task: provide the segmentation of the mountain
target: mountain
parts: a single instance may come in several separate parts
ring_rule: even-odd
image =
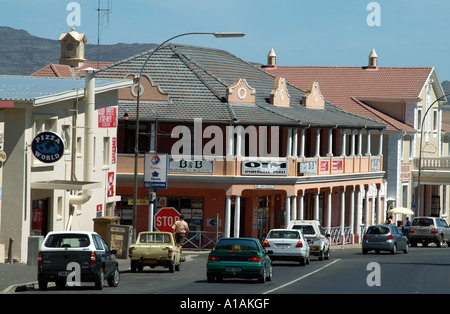
[[[0,26],[0,75],[29,75],[51,63],[58,63],[59,61],[61,50],[59,41],[37,37],[30,34],[24,30],[19,30],[8,27]],[[99,45],[99,61],[108,62],[115,62],[153,48],[158,44],[128,44],[120,43],[112,45]],[[97,44],[86,44],[85,58],[90,61],[97,61]]]

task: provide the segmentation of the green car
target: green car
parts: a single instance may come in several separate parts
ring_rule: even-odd
[[[221,238],[212,251],[209,253],[207,263],[207,276],[208,282],[214,282],[216,279],[220,281],[224,278],[257,278],[259,282],[263,283],[272,279],[272,265],[268,253],[257,239],[249,238]]]

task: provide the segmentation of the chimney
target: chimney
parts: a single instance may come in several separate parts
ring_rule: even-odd
[[[369,56],[369,62],[368,67],[371,68],[377,68],[378,64],[378,57],[375,50],[373,48]]]
[[[276,67],[276,55],[272,47],[267,57],[267,67]]]

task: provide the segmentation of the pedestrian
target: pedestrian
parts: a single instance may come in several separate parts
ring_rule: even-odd
[[[188,224],[184,219],[184,215],[181,215],[179,220],[176,221],[172,227],[175,239],[175,241],[177,244],[180,250],[180,256],[182,256],[182,246],[186,238],[189,234],[189,228]]]
[[[410,222],[409,217],[406,217],[406,220],[405,227],[409,228],[411,225],[411,220]]]

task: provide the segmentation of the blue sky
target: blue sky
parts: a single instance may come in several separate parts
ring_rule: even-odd
[[[379,55],[379,66],[405,66],[410,67],[435,66],[441,81],[450,80],[450,1],[446,0],[292,0],[270,1],[264,0],[100,0],[101,9],[110,9],[107,17],[102,10],[101,44],[127,43],[160,43],[177,34],[189,32],[245,32],[246,37],[233,39],[217,39],[211,36],[187,36],[179,38],[174,42],[224,49],[247,61],[265,63],[269,50],[274,47],[278,65],[366,66],[370,50],[374,47]],[[92,45],[97,42],[97,16],[98,0],[0,0],[0,25],[23,29],[36,36],[57,40],[62,32],[69,31],[72,26],[68,25],[67,17],[77,11],[80,25],[75,27],[77,31],[84,32]],[[67,5],[72,2],[79,4],[79,10],[67,10]],[[371,21],[380,21],[380,25],[369,26],[367,18]],[[371,3],[378,5],[379,10],[374,8]]]

